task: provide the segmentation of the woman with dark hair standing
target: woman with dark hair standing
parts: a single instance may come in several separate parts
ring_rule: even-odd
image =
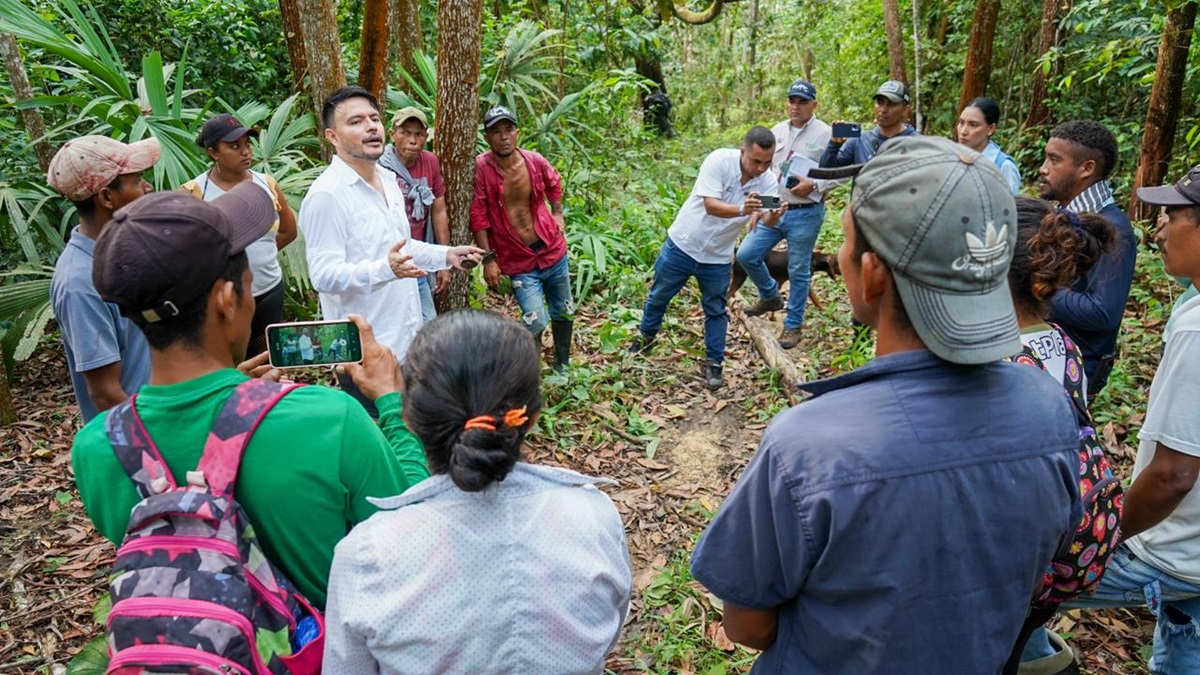
[[[405,388],[404,418],[425,446],[431,477],[397,497],[372,500],[382,511],[355,528],[336,548],[327,607],[326,675],[369,673],[439,674],[452,673],[601,673],[608,651],[615,645],[630,603],[631,573],[622,522],[611,500],[595,486],[612,480],[592,478],[565,469],[522,463],[522,446],[541,409],[539,349],[531,334],[515,321],[484,310],[458,310],[437,317],[418,332],[402,366]]]
[[[961,112],[957,124],[957,142],[971,149],[981,153],[995,164],[1010,185],[1013,195],[1019,194],[1021,182],[1018,166],[1013,158],[1003,152],[998,144],[992,138],[1000,120],[1000,108],[993,99],[986,97],[977,97],[968,103]]]
[[[196,142],[214,162],[211,168],[180,188],[206,201],[213,201],[240,183],[252,182],[263,188],[271,196],[279,216],[275,228],[246,248],[253,276],[251,291],[256,303],[247,355],[253,356],[267,350],[265,331],[267,325],[281,321],[284,301],[284,287],[277,253],[297,238],[296,219],[282,191],[272,176],[252,170],[253,156],[250,137],[257,137],[259,133],[256,129],[244,127],[233,115],[222,113],[211,118],[204,124]]]
[[[1080,494],[1083,501],[1083,518],[1066,553],[1051,562],[1005,670],[1005,675],[1018,673],[1022,651],[1031,634],[1052,617],[1062,601],[1093,590],[1100,582],[1104,569],[1117,544],[1123,491],[1119,480],[1115,478],[1087,413],[1087,385],[1081,351],[1062,328],[1046,322],[1050,297],[1084,275],[1116,242],[1116,230],[1107,220],[1095,214],[1079,214],[1058,210],[1044,200],[1017,196],[1017,237],[1008,277],[1024,350],[1012,360],[1042,369],[1062,385],[1072,401],[1080,421]],[[1071,659],[1071,651],[1060,648],[1046,665],[1059,665],[1055,658]],[[1056,667],[1040,672],[1059,672]],[[1047,638],[1037,637],[1043,645]]]

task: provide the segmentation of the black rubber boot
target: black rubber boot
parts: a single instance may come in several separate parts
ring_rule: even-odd
[[[553,339],[554,361],[553,368],[558,371],[564,370],[569,364],[569,360],[573,330],[573,320],[552,320],[551,327]]]

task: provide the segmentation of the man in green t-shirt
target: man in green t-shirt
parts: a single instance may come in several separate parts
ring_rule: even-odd
[[[267,232],[276,217],[268,195],[256,186],[245,183],[210,203],[176,191],[152,194],[117,212],[96,243],[94,281],[101,298],[116,304],[144,333],[151,347],[151,381],[136,392],[137,413],[179,484],[195,469],[216,416],[235,386],[248,378],[234,366],[245,358],[255,302],[249,291],[252,275],[243,249]],[[343,392],[319,386],[302,387],[288,394],[266,414],[246,448],[234,495],[245,510],[267,555],[316,606],[323,609],[334,547],[350,528],[376,512],[367,499],[397,495],[429,475],[422,447],[401,420],[400,377],[393,353],[375,342],[370,325],[354,316],[362,337],[363,361],[345,370],[380,409],[378,428],[360,405]],[[123,540],[131,509],[140,499],[112,450],[101,413],[80,431],[73,446],[72,463],[83,503],[98,531],[117,545]]]

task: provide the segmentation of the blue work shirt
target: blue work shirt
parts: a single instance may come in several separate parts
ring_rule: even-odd
[[[823,168],[838,167],[864,163],[872,159],[883,143],[893,138],[920,135],[911,125],[905,124],[901,132],[891,137],[884,138],[877,127],[864,132],[860,137],[847,139],[843,144],[839,145],[829,142],[818,164]]]
[[[695,548],[691,566],[694,577],[724,601],[755,610],[778,610],[778,633],[774,642],[756,661],[752,673],[876,674],[999,673],[1013,647],[1038,580],[1082,516],[1078,491],[1078,425],[1062,386],[1036,369],[1003,361],[975,367],[951,364],[923,349],[886,355],[851,373],[805,386],[818,396],[777,416],[764,435],[760,448]]]
[[[1090,395],[1096,395],[1105,385],[1115,357],[1118,335],[1132,283],[1136,261],[1138,239],[1125,212],[1113,202],[1100,209],[1097,213],[1113,225],[1118,235],[1114,250],[1102,256],[1085,275],[1076,281],[1070,288],[1061,290],[1051,298],[1049,319],[1065,329],[1082,351]]]
[[[120,361],[121,366],[120,385],[130,395],[149,380],[151,368],[149,345],[139,328],[121,315],[116,304],[105,302],[99,295],[92,282],[94,240],[86,236],[76,226],[56,264],[51,284],[51,299],[53,312],[60,329],[72,384],[79,408],[85,423],[97,414],[97,407],[89,396],[83,373]]]

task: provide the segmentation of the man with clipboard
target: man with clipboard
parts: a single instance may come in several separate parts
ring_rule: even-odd
[[[759,300],[746,310],[746,315],[755,316],[785,308],[779,286],[769,272],[764,258],[779,241],[786,238],[788,245],[789,300],[779,344],[786,350],[795,347],[800,337],[811,277],[811,257],[825,214],[823,195],[838,182],[808,179],[808,170],[816,166],[831,137],[831,126],[815,117],[817,94],[815,86],[805,80],[797,80],[788,88],[787,106],[788,118],[771,128],[776,140],[772,169],[778,179],[780,197],[790,205],[776,228],[761,222],[749,232],[737,251],[737,260],[758,290]]]

